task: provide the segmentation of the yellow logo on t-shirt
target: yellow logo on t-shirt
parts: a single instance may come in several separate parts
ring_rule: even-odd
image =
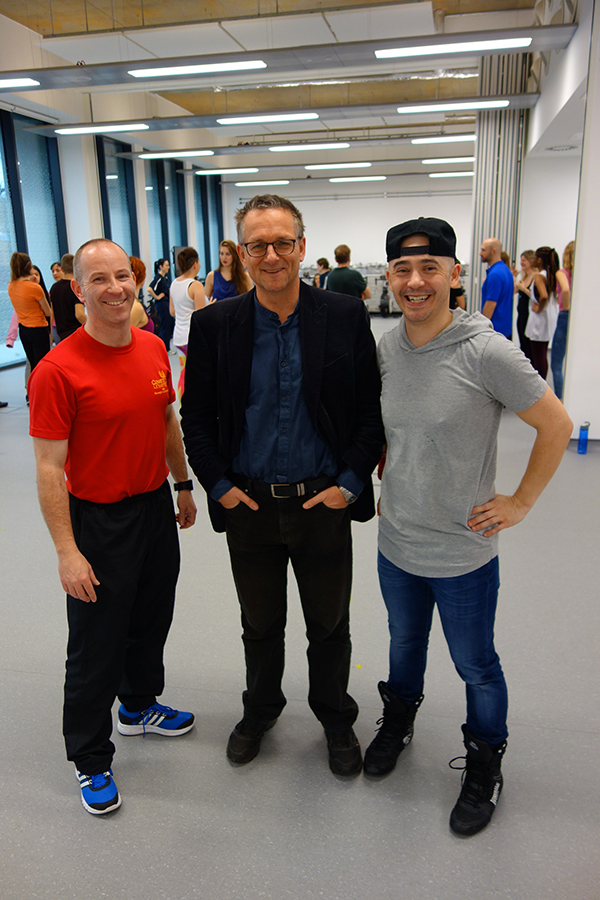
[[[166,372],[163,370],[159,370],[158,374],[158,378],[152,380],[152,385],[155,394],[168,393],[168,386]]]

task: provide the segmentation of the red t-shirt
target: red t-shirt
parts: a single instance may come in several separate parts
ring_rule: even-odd
[[[125,347],[111,347],[96,341],[81,327],[76,332],[58,344],[34,369],[28,384],[30,403],[30,434],[35,437],[56,440],[69,440],[65,469],[68,490],[79,498],[101,503],[116,502],[126,497],[155,490],[163,483],[168,473],[166,462],[166,409],[175,399],[169,362],[164,343],[154,335],[132,328],[132,341]]]

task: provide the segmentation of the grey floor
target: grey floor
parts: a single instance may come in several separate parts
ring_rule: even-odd
[[[73,766],[65,761],[59,726],[67,624],[53,549],[38,509],[22,368],[0,371],[0,397],[11,405],[0,413],[0,549],[2,616],[0,635],[0,897],[4,900],[142,900],[259,900],[359,900],[488,900],[598,900],[600,894],[599,550],[598,525],[600,450],[594,444],[583,458],[572,444],[554,481],[524,523],[503,534],[501,552],[502,587],[496,634],[510,689],[510,743],[504,765],[505,789],[491,827],[469,841],[455,838],[448,830],[448,816],[459,790],[460,774],[449,769],[448,760],[462,753],[460,726],[464,717],[464,694],[435,621],[424,703],[418,715],[415,738],[391,775],[379,782],[360,777],[347,783],[329,773],[322,731],[307,707],[305,643],[295,588],[291,587],[285,691],[289,702],[277,726],[266,736],[260,755],[246,767],[232,768],[223,753],[229,732],[239,717],[243,670],[238,612],[223,538],[211,532],[201,491],[196,491],[201,513],[194,529],[181,535],[183,559],[175,620],[166,650],[167,684],[164,702],[197,712],[197,728],[182,739],[116,737],[115,771],[124,804],[113,816],[92,817],[82,809]],[[350,687],[362,710],[355,729],[364,747],[370,742],[381,709],[375,684],[386,676],[387,628],[375,574],[376,522],[355,526],[355,571],[352,618],[354,652]],[[498,489],[507,493],[517,487],[534,434],[513,415],[505,414],[501,429]],[[377,334],[392,323],[374,320]]]

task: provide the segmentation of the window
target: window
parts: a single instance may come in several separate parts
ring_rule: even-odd
[[[12,307],[8,298],[7,287],[10,276],[9,264],[12,253],[16,250],[29,254],[33,263],[39,267],[45,279],[49,279],[50,265],[68,251],[57,142],[56,138],[48,138],[27,129],[42,124],[38,120],[0,110],[0,279],[0,326],[2,330],[0,337],[0,365],[13,364],[26,358],[18,341],[12,351],[4,347],[5,338],[12,315]]]
[[[163,232],[158,171],[158,160],[145,160],[145,189],[146,195],[151,254],[153,261],[162,257],[170,257],[168,246],[168,239],[165,243]]]
[[[12,315],[13,308],[8,295],[7,285],[10,279],[10,257],[17,248],[13,215],[5,155],[4,142],[0,134],[0,365],[18,362],[25,358],[24,350],[16,348],[12,350],[5,348],[5,341]]]
[[[27,251],[32,261],[46,274],[51,264],[67,251],[66,230],[62,205],[62,188],[58,166],[58,157],[51,162],[50,155],[56,154],[56,140],[25,130],[40,123],[32,118],[14,114],[13,119],[25,229],[27,238]]]
[[[105,236],[122,246],[128,255],[139,256],[139,246],[132,161],[121,157],[116,154],[131,152],[131,146],[99,135],[96,140]]]

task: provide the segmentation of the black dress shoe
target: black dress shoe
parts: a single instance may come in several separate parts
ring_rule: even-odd
[[[4,408],[8,406],[8,402],[0,401],[0,408]]]
[[[341,730],[325,730],[329,754],[329,764],[331,771],[335,774],[343,776],[351,776],[358,775],[362,769],[362,757],[359,743],[352,727]]]
[[[261,722],[245,716],[242,720],[236,725],[229,738],[226,753],[230,760],[238,764],[246,764],[256,757],[260,749],[261,741],[264,733],[275,725],[276,719],[266,722]]]

